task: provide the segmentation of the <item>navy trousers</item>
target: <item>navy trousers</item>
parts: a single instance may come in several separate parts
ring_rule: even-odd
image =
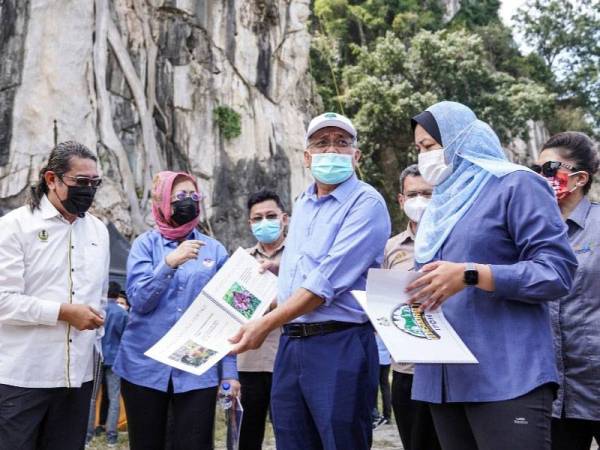
[[[282,335],[275,363],[271,398],[272,418],[277,448],[283,450],[366,450],[372,446],[372,420],[371,413],[375,405],[379,374],[378,353],[372,326],[367,324],[332,333],[304,338],[292,338]]]

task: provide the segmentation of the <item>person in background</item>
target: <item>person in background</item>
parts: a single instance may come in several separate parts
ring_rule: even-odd
[[[118,296],[116,300],[116,303],[127,312],[129,311],[130,307],[129,301],[128,300],[126,291],[120,291]]]
[[[272,415],[277,447],[286,450],[324,449],[367,450],[372,444],[372,411],[377,391],[379,366],[373,327],[350,291],[365,289],[367,272],[372,267],[380,267],[384,248],[390,232],[390,219],[384,200],[372,186],[358,180],[355,171],[361,155],[357,145],[357,133],[350,120],[336,113],[326,113],[311,120],[305,138],[304,166],[310,168],[315,181],[296,201],[279,270],[278,306],[260,318],[243,325],[238,333],[229,340],[234,344],[232,352],[239,353],[259,347],[271,330],[284,326],[275,362],[271,400]]]
[[[237,365],[241,387],[243,392],[242,402],[244,409],[244,417],[241,428],[239,446],[239,450],[261,450],[263,441],[266,421],[270,401],[273,368],[281,330],[275,329],[269,334],[260,348],[238,355]],[[277,193],[267,190],[261,190],[249,196],[247,204],[249,217],[248,222],[253,235],[256,240],[256,245],[246,250],[261,263],[268,261],[278,267],[285,245],[285,232],[289,218]]]
[[[165,447],[168,411],[172,410],[173,428],[169,438],[176,449],[212,449],[215,411],[219,383],[228,382],[235,396],[239,390],[235,356],[227,356],[201,376],[178,370],[148,357],[143,354],[166,334],[196,298],[204,287],[229,257],[224,246],[216,240],[199,232],[200,195],[194,178],[187,173],[164,171],[153,177],[152,212],[157,228],[146,232],[134,240],[127,262],[127,293],[131,306],[128,323],[123,334],[113,369],[122,380],[121,388],[127,415],[131,450],[163,450]]]
[[[552,445],[553,450],[589,450],[594,437],[600,445],[600,204],[590,202],[588,195],[600,163],[598,152],[590,138],[583,133],[563,132],[551,137],[543,146],[535,170],[548,179],[554,188],[561,214],[567,225],[569,240],[577,258],[578,266],[573,286],[569,294],[550,304],[550,314],[554,331],[554,340],[558,365],[560,387],[553,406]]]
[[[377,403],[377,398],[375,407],[373,411],[373,428],[375,429],[382,425],[389,424],[391,417],[391,393],[389,381],[389,376],[391,360],[389,352],[378,334],[375,334],[379,357],[379,387],[382,398],[382,415],[379,414]]]
[[[108,301],[106,311],[104,327],[105,331],[102,340],[102,355],[103,359],[100,373],[106,387],[108,400],[108,412],[105,424],[106,430],[106,440],[109,447],[117,446],[118,432],[117,428],[120,408],[120,379],[112,370],[115,358],[121,339],[124,330],[127,323],[127,312],[117,304],[117,299],[121,290],[121,286],[116,282],[109,282]],[[96,399],[93,395],[91,403],[88,426],[87,441],[91,441],[95,433],[94,427],[96,416]]]
[[[419,150],[419,170],[425,181],[435,186],[432,197],[419,223],[415,244],[415,261],[424,274],[407,287],[411,304],[419,304],[422,311],[442,307],[448,321],[477,359],[479,364],[416,364],[411,398],[429,403],[438,437],[444,450],[477,450],[500,449],[523,450],[550,450],[552,401],[558,381],[548,306],[548,302],[567,294],[571,288],[577,261],[571,249],[555,198],[546,180],[524,167],[509,162],[495,133],[466,106],[455,102],[440,102],[413,118],[415,144]]]
[[[392,406],[397,427],[405,450],[439,450],[440,446],[428,405],[423,402],[412,400],[411,395],[413,382],[414,364],[392,362]],[[406,230],[390,239],[386,246],[382,268],[407,271],[414,270],[414,242],[418,224],[432,196],[433,187],[424,180],[419,171],[417,163],[405,168],[401,173],[399,179],[399,193],[397,198],[400,207],[408,218],[408,224]]]
[[[84,445],[93,382],[94,350],[98,328],[104,324],[103,311],[107,292],[110,254],[108,229],[100,220],[87,212],[101,183],[96,156],[82,144],[70,141],[58,144],[51,152],[48,161],[39,174],[39,181],[31,193],[30,205],[19,208],[0,217],[0,450],[34,450],[42,443],[45,450],[80,450]]]

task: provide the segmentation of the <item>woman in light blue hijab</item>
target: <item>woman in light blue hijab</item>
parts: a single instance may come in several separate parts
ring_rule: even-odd
[[[421,220],[415,242],[416,265],[426,274],[409,286],[412,302],[420,303],[424,311],[442,306],[448,320],[478,360],[478,364],[417,364],[413,387],[413,399],[428,402],[443,450],[549,450],[552,399],[557,385],[557,375],[547,303],[568,293],[577,263],[569,245],[564,225],[551,188],[543,178],[526,168],[508,161],[495,133],[466,106],[456,102],[440,102],[413,119],[415,143],[419,151],[419,170],[426,181],[435,186],[431,201]]]

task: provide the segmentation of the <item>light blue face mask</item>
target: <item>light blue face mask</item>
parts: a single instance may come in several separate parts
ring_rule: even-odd
[[[311,170],[313,177],[318,181],[324,184],[331,185],[336,185],[345,181],[354,174],[353,155],[330,153],[319,153],[312,155]]]
[[[270,244],[276,241],[280,237],[281,233],[281,223],[279,219],[264,219],[259,222],[251,225],[252,232],[256,239],[261,243]]]

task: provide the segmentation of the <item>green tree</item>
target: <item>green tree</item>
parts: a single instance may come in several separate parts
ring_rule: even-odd
[[[464,30],[436,32],[421,31],[407,45],[391,32],[378,40],[372,48],[354,46],[357,63],[344,68],[342,100],[347,112],[353,119],[359,131],[360,147],[364,154],[363,172],[368,180],[380,188],[391,205],[397,191],[396,179],[400,169],[416,160],[409,118],[439,100],[456,100],[468,105],[495,129],[503,142],[507,143],[515,137],[526,137],[528,119],[537,120],[547,118],[552,109],[554,96],[542,85],[525,78],[519,78],[496,69],[489,59],[481,37]],[[399,224],[399,210],[392,213]]]
[[[514,17],[527,42],[542,59],[555,76],[551,82],[558,93],[559,106],[566,121],[564,125],[573,123],[574,116],[583,112],[583,117],[587,116],[596,130],[600,130],[600,0],[573,0],[569,1],[549,0],[530,0]],[[567,112],[570,107],[573,111]]]

